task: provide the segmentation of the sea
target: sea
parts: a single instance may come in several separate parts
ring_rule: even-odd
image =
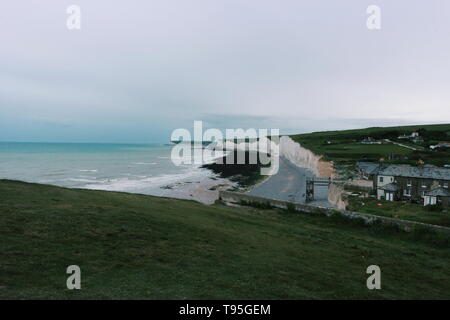
[[[204,181],[206,179],[215,179],[214,174],[208,170],[201,168],[200,164],[191,164],[175,165],[171,159],[172,146],[160,144],[111,144],[89,143],[34,143],[0,142],[0,179],[9,179],[60,186],[64,187],[116,191],[162,196],[171,196],[173,186],[179,184]],[[215,159],[204,159],[205,164]]]

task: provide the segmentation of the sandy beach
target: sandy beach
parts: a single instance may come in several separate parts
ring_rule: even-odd
[[[184,182],[180,182],[162,187],[165,190],[161,196],[182,199],[194,200],[209,205],[214,203],[219,197],[219,190],[227,190],[236,186],[236,183],[226,179],[218,177],[212,174],[208,174],[195,181]]]

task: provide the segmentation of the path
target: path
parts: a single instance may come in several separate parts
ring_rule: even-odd
[[[410,149],[415,151],[418,150],[420,149],[410,146],[406,145],[396,142],[392,141],[388,139],[384,139],[385,141],[399,146]]]

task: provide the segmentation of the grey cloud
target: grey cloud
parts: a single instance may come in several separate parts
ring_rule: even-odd
[[[366,7],[373,2],[362,0],[329,1],[269,0],[203,0],[189,1],[173,0],[133,1],[77,0],[82,10],[82,31],[69,32],[65,27],[66,8],[72,1],[49,0],[33,1],[18,0],[0,3],[0,36],[2,40],[0,59],[0,120],[8,125],[0,128],[0,133],[9,139],[49,140],[53,139],[103,141],[167,141],[173,128],[192,126],[193,120],[203,120],[213,127],[253,127],[278,128],[287,133],[392,124],[450,122],[450,68],[448,35],[450,3],[446,0],[414,1],[376,1],[382,10],[382,29],[373,33],[365,27]],[[67,124],[66,129],[50,124],[43,129],[41,119],[49,119],[57,123]]]

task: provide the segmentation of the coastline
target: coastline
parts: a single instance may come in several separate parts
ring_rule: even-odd
[[[107,144],[33,143],[0,143],[0,179],[4,179],[43,184],[75,189],[114,191],[174,198],[194,200],[206,204],[212,204],[218,197],[218,190],[233,188],[235,183],[227,179],[223,179],[196,164],[183,164],[177,167],[171,160],[172,147],[160,145]],[[213,161],[208,157],[205,161]]]
[[[251,165],[219,165],[213,164],[219,159],[227,156],[229,152],[214,158],[209,159],[205,165],[183,165],[177,170],[170,162],[170,148],[166,146],[157,147],[118,145],[96,145],[95,156],[90,145],[80,144],[76,145],[66,144],[49,145],[45,144],[14,144],[1,150],[6,155],[0,175],[1,178],[73,188],[124,192],[192,200],[209,205],[214,203],[219,197],[219,190],[237,189],[242,192],[250,192],[269,181],[273,176],[260,176],[261,164]],[[302,157],[301,154],[311,153],[310,158],[317,161],[318,157],[294,142],[290,147],[293,157],[289,160]],[[322,163],[315,165],[316,171],[324,175],[332,173],[332,163]],[[39,162],[34,161],[30,155],[39,152]],[[297,166],[309,169],[307,161],[300,164],[293,162]],[[286,146],[281,142],[281,151],[286,151]],[[54,154],[58,154],[58,162],[54,162]],[[20,164],[15,161],[15,157],[22,159]],[[228,142],[227,148],[236,146]],[[289,138],[283,136],[281,140]]]
[[[214,203],[219,197],[219,191],[229,190],[237,186],[236,182],[234,182],[228,179],[219,177],[214,174],[208,173],[205,177],[193,182],[179,182],[162,187],[160,189],[166,189],[164,193],[158,196],[178,199],[193,200],[208,205],[214,204]]]

